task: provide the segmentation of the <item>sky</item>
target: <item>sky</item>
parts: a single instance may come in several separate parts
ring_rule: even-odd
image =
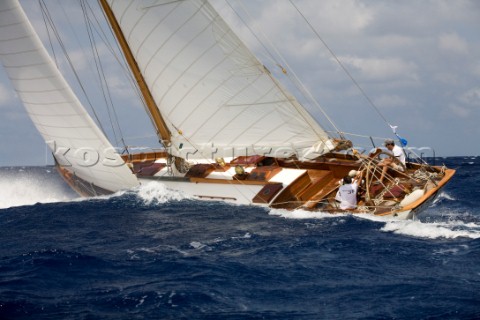
[[[389,124],[398,126],[397,132],[408,141],[412,150],[423,150],[426,156],[433,155],[433,149],[437,156],[479,156],[480,117],[480,2],[474,0],[370,1],[350,0],[243,0],[213,0],[213,4],[246,44],[280,81],[292,91],[321,125],[330,129],[319,107],[302,96],[291,80],[295,74],[340,131],[363,136],[346,136],[362,144],[369,145],[369,137],[393,137]],[[44,142],[32,124],[4,72],[0,66],[0,166],[53,164]],[[94,65],[80,7],[69,2],[54,0],[45,0],[60,34],[93,105],[104,105],[98,78],[93,74]],[[128,145],[157,147],[153,129],[127,77],[104,44],[98,44],[99,53],[105,58],[104,67],[124,137]],[[25,0],[21,3],[48,50],[52,52],[37,1]],[[88,104],[64,58],[60,54],[58,45],[54,45],[59,67],[84,104]],[[106,107],[95,107],[111,142],[118,144],[120,131],[111,128]],[[91,8],[98,9],[97,1],[86,1]],[[283,74],[277,64],[287,69],[287,75]]]

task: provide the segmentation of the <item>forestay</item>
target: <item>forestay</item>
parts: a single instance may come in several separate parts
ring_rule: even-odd
[[[267,153],[279,157],[287,157],[295,153],[301,155],[314,146],[318,153],[328,152],[332,145],[327,134],[295,99],[280,85],[234,33],[208,1],[198,0],[182,1],[160,0],[156,1],[108,0],[151,92],[172,134],[172,154],[190,158],[201,158],[226,157],[244,154],[260,154]]]
[[[90,117],[54,64],[28,20],[17,0],[1,0],[0,5],[0,54],[2,62],[15,89],[26,108],[29,115],[35,125],[56,156],[58,162],[79,178],[109,191],[116,191],[123,188],[128,188],[138,184],[138,180],[115,152],[112,146]]]

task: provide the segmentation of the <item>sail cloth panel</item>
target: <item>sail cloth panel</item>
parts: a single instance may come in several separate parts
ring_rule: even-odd
[[[190,158],[226,157],[242,153],[255,154],[267,152],[278,157],[287,157],[291,155],[290,150],[301,153],[315,145],[320,153],[324,152],[328,136],[305,110],[272,76],[233,32],[208,1],[200,0],[179,1],[163,0],[138,1],[134,0],[107,0],[118,21],[149,88],[172,134],[172,150],[174,154]],[[194,154],[186,153],[199,151]]]
[[[57,161],[73,174],[89,183],[112,192],[138,185],[138,181],[131,171],[114,151],[112,146],[87,113],[67,83],[54,64],[28,20],[17,0],[1,0],[0,5],[0,54],[2,62],[15,89],[26,108],[29,115],[40,133],[56,155]]]

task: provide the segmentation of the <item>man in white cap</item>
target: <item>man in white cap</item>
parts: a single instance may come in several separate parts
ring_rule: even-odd
[[[379,164],[383,168],[380,180],[382,182],[385,174],[388,168],[391,167],[395,170],[403,172],[405,167],[406,162],[404,150],[400,147],[395,144],[394,140],[390,139],[386,139],[384,143],[385,147],[392,153],[394,158],[396,158],[401,165],[397,164],[393,158],[387,158],[382,160]]]

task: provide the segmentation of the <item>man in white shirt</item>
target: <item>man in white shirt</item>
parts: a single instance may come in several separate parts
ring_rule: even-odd
[[[334,199],[340,202],[339,208],[343,210],[351,209],[355,209],[357,206],[357,200],[358,182],[355,178],[352,183],[352,178],[348,175],[343,178],[343,185],[340,186]]]
[[[383,168],[380,180],[382,182],[385,174],[388,168],[391,167],[395,170],[402,172],[405,170],[406,161],[405,156],[404,149],[394,144],[396,143],[391,139],[386,139],[384,143],[385,147],[392,153],[394,158],[398,160],[398,164],[393,158],[389,158],[382,160],[378,165],[383,167]]]

